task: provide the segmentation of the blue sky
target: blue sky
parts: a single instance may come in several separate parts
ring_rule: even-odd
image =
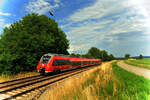
[[[27,14],[34,12],[40,14],[44,14],[56,20],[61,28],[64,30],[70,42],[70,49],[68,50],[71,54],[72,52],[77,53],[85,53],[90,47],[94,46],[100,49],[104,49],[113,54],[117,57],[123,57],[125,53],[129,53],[134,56],[141,54],[146,55],[144,56],[150,55],[150,9],[149,4],[150,6],[150,1],[146,0],[23,0],[0,0],[0,33],[2,33],[3,27],[7,27],[15,21],[17,21]],[[54,12],[54,16],[49,16],[48,11],[50,10]]]

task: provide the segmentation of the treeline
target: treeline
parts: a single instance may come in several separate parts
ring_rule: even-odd
[[[130,58],[137,59],[143,59],[143,55],[141,53],[139,56],[135,57],[130,57],[130,54],[129,53],[124,55],[126,56],[123,58],[128,59],[132,59]]]
[[[66,37],[65,33],[59,28],[57,22],[54,20],[44,15],[40,15],[33,13],[34,14],[29,14],[25,16],[19,21],[14,23],[9,27],[4,28],[2,35],[0,37],[0,74],[4,73],[5,74],[9,75],[14,74],[21,72],[26,72],[36,70],[36,67],[40,58],[43,54],[50,53],[65,54],[69,54],[67,50],[69,47],[69,42]]]
[[[102,59],[102,61],[109,61],[114,59],[116,58],[112,55],[114,54],[110,54],[110,56],[106,50],[101,50],[95,47],[91,47],[86,54],[78,54],[72,53],[71,56],[76,57],[87,58],[91,58]]]
[[[118,60],[122,60],[135,59],[143,59],[144,58],[142,54],[138,55],[139,56],[131,57],[132,56],[128,53],[123,56],[125,57],[119,57],[121,58],[117,57],[114,59]]]

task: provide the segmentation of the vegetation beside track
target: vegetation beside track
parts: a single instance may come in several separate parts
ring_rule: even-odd
[[[119,80],[120,80],[121,84],[120,89],[118,91],[118,97],[120,96],[124,98],[127,98],[122,100],[149,100],[150,98],[150,80],[143,78],[145,77],[139,76],[138,76],[121,68],[117,66],[117,62],[116,62],[114,63],[113,64],[113,73],[114,73],[116,78]]]
[[[0,82],[2,82],[12,80],[21,78],[28,77],[36,75],[39,75],[39,73],[35,72],[28,72],[24,73],[22,72],[15,75],[13,75],[9,76],[11,75],[1,74],[0,77]]]
[[[150,69],[150,59],[144,59],[140,60],[125,60],[124,62],[127,64],[139,67],[144,68]]]
[[[97,69],[95,70],[89,71],[84,74],[76,80],[75,78],[72,78],[68,80],[62,85],[46,91],[41,97],[40,99],[52,100],[106,100],[104,99],[111,100],[148,100],[149,97],[150,99],[150,81],[140,76],[138,76],[123,69],[117,66],[116,62],[113,63],[111,67],[111,62],[107,62]]]

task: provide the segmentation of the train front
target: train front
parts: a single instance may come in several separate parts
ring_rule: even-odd
[[[50,61],[52,57],[53,56],[47,55],[43,55],[40,60],[37,67],[37,71],[41,74],[44,75],[44,74],[52,71],[52,67],[49,65],[51,65]]]

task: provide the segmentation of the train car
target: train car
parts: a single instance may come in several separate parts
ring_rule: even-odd
[[[37,71],[42,74],[48,73],[50,72],[61,71],[66,70],[73,69],[86,66],[92,65],[101,64],[101,59],[95,59],[79,58],[75,58],[59,54],[53,54],[50,53],[43,55],[40,60],[37,66]]]

